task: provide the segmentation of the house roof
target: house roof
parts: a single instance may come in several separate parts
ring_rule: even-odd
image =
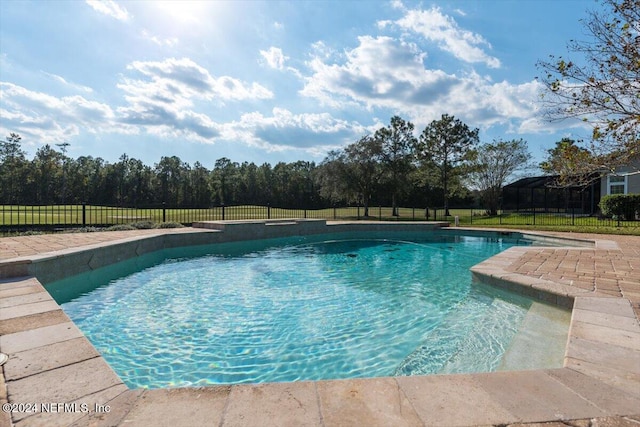
[[[549,175],[543,176],[531,177],[523,178],[516,181],[503,187],[503,189],[530,188],[570,188],[583,189],[590,184],[585,185],[563,186],[556,184],[558,175]]]
[[[532,177],[522,178],[508,185],[504,186],[504,188],[542,188],[551,186],[552,182],[558,177],[556,176],[539,176],[537,177]]]

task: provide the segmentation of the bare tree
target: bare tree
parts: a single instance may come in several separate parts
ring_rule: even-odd
[[[603,10],[589,12],[588,17],[583,23],[589,40],[571,40],[567,47],[578,59],[550,56],[549,61],[538,61],[538,67],[545,73],[541,80],[548,90],[542,95],[545,117],[551,121],[573,118],[582,120],[592,128],[591,140],[585,146],[588,156],[583,151],[571,150],[564,153],[565,159],[573,164],[573,168],[555,171],[566,181],[574,181],[597,171],[611,171],[640,155],[640,0],[602,0]],[[580,161],[570,161],[573,153],[581,155]]]

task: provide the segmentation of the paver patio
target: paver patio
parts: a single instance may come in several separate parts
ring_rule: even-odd
[[[474,267],[474,274],[500,286],[519,286],[534,295],[559,303],[572,302],[573,314],[563,368],[463,375],[443,375],[192,388],[145,390],[129,390],[34,277],[15,277],[0,279],[0,352],[10,355],[0,374],[0,403],[66,403],[59,412],[0,413],[0,426],[110,425],[114,426],[275,425],[363,426],[460,425],[640,426],[640,237],[542,233],[562,237],[597,240],[595,247],[567,248],[515,247]],[[147,239],[156,236],[212,232],[187,228],[183,229],[50,235],[0,238],[0,265],[17,260],[63,256],[73,250]]]

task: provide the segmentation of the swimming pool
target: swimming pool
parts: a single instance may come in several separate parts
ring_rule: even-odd
[[[531,243],[496,237],[447,236],[440,233],[379,233],[371,232],[299,237],[193,247],[161,251],[103,269],[47,285],[49,291],[129,387],[156,387],[306,380],[483,371],[495,370],[532,304],[530,299],[471,282],[469,267],[513,245]]]

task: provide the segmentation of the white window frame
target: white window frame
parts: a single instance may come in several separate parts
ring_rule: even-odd
[[[628,176],[626,175],[608,175],[607,178],[607,193],[608,195],[615,194],[627,194],[628,184]],[[612,193],[611,191],[611,187],[614,186],[619,186],[622,185],[623,187],[623,193]],[[622,178],[623,178],[623,182],[611,182],[611,177]]]

